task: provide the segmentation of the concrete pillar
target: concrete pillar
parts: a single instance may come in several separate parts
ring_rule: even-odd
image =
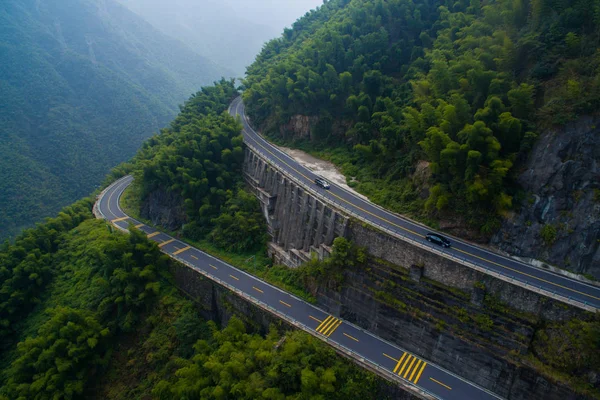
[[[333,242],[335,235],[335,223],[337,214],[338,213],[334,210],[333,209],[331,215],[329,219],[329,224],[327,232],[325,239],[325,244],[330,247]]]
[[[318,202],[315,197],[309,196],[308,201],[310,205],[311,200],[312,202],[310,211],[310,215],[307,223],[304,228],[303,243],[303,251],[309,251],[311,242],[313,238],[313,229],[317,212],[317,206]]]
[[[317,247],[318,246],[322,243],[322,238],[325,216],[325,212],[326,208],[325,204],[318,202],[320,206],[320,212],[318,213],[317,220],[317,227],[315,235],[313,239],[313,246]]]

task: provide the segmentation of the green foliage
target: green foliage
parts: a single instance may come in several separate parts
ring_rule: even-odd
[[[202,85],[219,78],[222,72],[215,65],[191,51],[182,44],[160,33],[131,12],[110,2],[101,11],[93,0],[66,0],[42,5],[18,0],[4,0],[0,9],[0,57],[2,64],[0,71],[0,200],[0,239],[13,238],[21,231],[94,190],[111,167],[131,157],[144,139],[164,126],[176,115],[178,105]]]
[[[84,199],[62,210],[57,217],[47,219],[45,223],[39,225],[35,228],[28,229],[18,236],[13,244],[7,242],[0,246],[0,337],[4,343],[8,335],[14,334],[14,324],[28,315],[31,308],[40,302],[46,286],[52,277],[52,266],[53,257],[64,238],[65,233],[77,226],[83,221],[92,217],[91,209],[92,205],[90,199]]]
[[[437,216],[450,212],[464,214],[467,220],[488,235],[498,226],[496,218],[512,207],[514,164],[526,156],[536,137],[535,133],[550,121],[567,120],[579,113],[593,111],[600,103],[600,52],[596,52],[600,31],[587,2],[580,0],[558,6],[551,1],[541,1],[529,8],[524,2],[431,2],[332,0],[300,20],[281,38],[271,41],[248,69],[244,99],[253,122],[270,134],[288,141],[293,137],[278,129],[297,114],[316,117],[311,136],[313,148],[331,154],[342,147],[346,155],[338,161],[344,172],[360,181],[355,187],[378,203],[398,211]],[[425,201],[405,190],[417,161],[428,160],[431,174],[429,198]],[[321,121],[327,121],[328,130],[317,129]]]
[[[367,261],[367,253],[365,248],[359,247],[342,237],[338,237],[334,241],[331,255],[323,260],[319,260],[315,257],[310,261],[303,264],[298,268],[298,272],[299,276],[305,284],[310,287],[315,282],[323,283],[337,286],[344,282],[344,271],[353,269],[365,265]]]
[[[212,220],[214,227],[209,236],[211,241],[217,245],[229,251],[240,252],[255,249],[266,242],[266,225],[264,217],[261,213],[257,212],[260,206],[259,201],[254,195],[240,188],[235,192],[229,191],[227,194],[227,200],[218,217]]]
[[[600,369],[600,324],[597,320],[589,321],[574,319],[567,322],[557,323],[552,323],[537,332],[533,344],[533,351],[542,361],[559,370],[570,375],[579,376],[589,371],[594,371]]]
[[[282,344],[278,346],[280,334],[272,327],[266,338],[247,333],[244,324],[234,316],[223,330],[218,331],[214,325],[211,340],[200,340],[195,345],[195,354],[191,360],[185,360],[175,374],[174,379],[160,381],[152,391],[153,397],[159,399],[184,398],[223,398],[252,399],[263,398],[272,399],[301,398],[356,399],[372,397],[382,398],[377,387],[377,381],[369,378],[366,373],[335,355],[333,350],[314,337],[298,331],[287,333]]]
[[[170,127],[147,141],[127,169],[133,173],[142,202],[154,191],[172,192],[181,195],[188,221],[185,225],[184,234],[193,241],[207,237],[217,245],[229,251],[243,252],[265,244],[265,224],[256,198],[242,190],[243,141],[240,124],[225,112],[230,102],[237,94],[233,80],[229,81],[223,79],[214,86],[204,88],[188,100]]]
[[[15,398],[24,399],[76,398],[82,394],[88,378],[88,371],[101,364],[106,353],[106,345],[109,329],[105,328],[97,321],[92,312],[60,307],[46,311],[52,316],[39,330],[37,337],[28,339],[18,344],[19,357],[14,361],[10,371],[10,378],[8,382],[8,390],[15,394]]]
[[[544,224],[541,229],[540,231],[540,235],[542,239],[547,246],[549,246],[553,244],[557,238],[557,234],[558,234],[557,230],[555,226],[550,224]]]

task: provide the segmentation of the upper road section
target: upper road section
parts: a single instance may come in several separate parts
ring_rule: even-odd
[[[236,293],[247,300],[295,326],[321,339],[340,352],[354,359],[358,363],[397,383],[426,399],[461,400],[498,400],[499,398],[491,393],[414,354],[408,352],[352,324],[238,269],[154,228],[127,216],[120,207],[119,200],[123,192],[133,181],[132,176],[127,176],[111,184],[99,197],[94,207],[95,214],[107,220],[124,232],[131,224],[144,232],[149,239],[157,243],[161,251],[199,273]]]
[[[241,116],[244,140],[249,147],[271,161],[279,169],[319,194],[323,199],[344,209],[353,215],[392,234],[430,251],[496,277],[527,288],[542,294],[591,311],[597,311],[600,307],[600,288],[523,263],[460,240],[453,240],[451,249],[444,249],[425,240],[425,235],[430,229],[388,211],[350,192],[332,184],[330,190],[323,189],[313,184],[317,175],[268,142],[251,127],[245,113],[243,102],[240,96],[231,103],[229,110],[230,114]]]

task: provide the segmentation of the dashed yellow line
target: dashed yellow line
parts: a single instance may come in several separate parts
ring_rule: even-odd
[[[357,342],[359,342],[359,340],[352,336],[345,333],[343,333],[343,335]]]
[[[398,362],[398,360],[392,357],[385,353],[383,353],[384,356],[394,361],[394,362]]]
[[[279,300],[280,303],[286,306],[291,308],[292,306],[289,304],[281,300]]]
[[[175,255],[181,254],[182,253],[192,248],[190,247],[192,246],[188,246],[186,247],[185,247],[181,249],[180,249],[173,253]]]
[[[445,384],[435,379],[430,377],[429,379],[434,382],[448,389],[448,390],[452,390],[452,388]]]
[[[261,293],[264,293],[264,291],[258,288],[253,286],[253,289]]]
[[[238,281],[239,281],[239,278],[236,277],[230,274],[229,276],[234,279]]]
[[[309,318],[310,318],[320,323],[322,322],[322,321],[310,315],[309,314]]]
[[[216,270],[217,270],[219,269],[215,266],[211,264],[209,264],[210,266],[211,267]]]
[[[529,274],[478,256],[455,248],[454,249],[468,255],[482,260],[528,277],[537,280],[574,292],[600,301],[600,297],[598,297],[563,286]],[[328,194],[337,198],[341,201],[352,206],[361,211],[393,226],[420,237],[422,236],[417,232],[393,222],[376,214],[362,208],[335,194],[329,191]],[[255,143],[288,167],[309,181],[311,181],[310,178],[290,165],[267,148],[261,144],[259,140]]]
[[[196,260],[198,260],[198,257],[197,257],[193,255],[191,255],[192,258]]]
[[[148,238],[152,238],[160,234],[160,232],[158,231],[151,233],[147,235]]]
[[[175,239],[173,238],[171,239],[166,241],[159,244],[159,245],[157,246],[162,247],[166,245],[175,241]]]

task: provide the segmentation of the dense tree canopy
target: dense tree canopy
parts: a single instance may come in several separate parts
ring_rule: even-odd
[[[177,193],[182,196],[188,220],[183,231],[190,239],[199,239],[209,235],[217,246],[230,250],[242,251],[251,249],[264,242],[265,225],[256,199],[242,190],[243,141],[240,124],[225,111],[237,93],[233,81],[222,80],[214,86],[205,87],[187,101],[170,127],[147,141],[128,167],[133,172],[142,202],[153,192],[158,190]]]
[[[418,191],[407,178],[419,160],[427,159],[432,174],[428,199],[416,213],[439,213],[448,210],[457,210],[476,220],[484,232],[493,229],[481,216],[494,216],[511,207],[514,191],[510,178],[515,164],[527,154],[540,129],[547,124],[562,123],[581,113],[593,111],[600,105],[600,54],[597,50],[600,38],[600,3],[596,0],[556,1],[552,0],[427,2],[408,0],[331,0],[296,23],[279,38],[268,43],[248,71],[244,96],[248,112],[254,122],[271,134],[287,136],[280,127],[296,114],[319,117],[311,127],[311,140],[340,163],[345,172],[362,181],[358,188],[383,204],[404,211],[407,203],[419,203]],[[377,188],[368,184],[377,180]]]

